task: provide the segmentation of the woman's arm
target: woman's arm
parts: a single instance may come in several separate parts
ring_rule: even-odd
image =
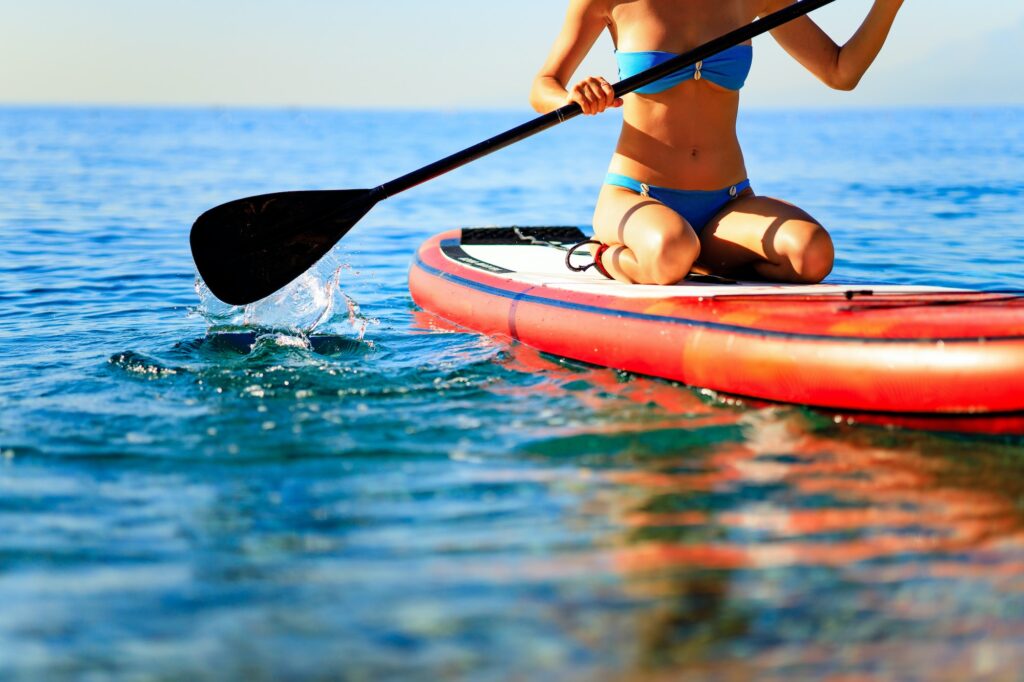
[[[846,44],[840,47],[819,27],[810,19],[806,17],[795,20],[772,31],[773,37],[790,55],[827,85],[837,90],[851,90],[855,88],[882,48],[903,0],[875,0],[865,20]],[[792,4],[792,0],[768,0],[763,15],[783,8]]]
[[[621,106],[621,99],[616,99],[611,85],[601,77],[590,77],[582,80],[569,91],[566,85],[608,23],[608,15],[604,0],[571,0],[563,27],[544,65],[534,80],[530,95],[530,103],[538,113],[546,113],[572,102],[579,103],[584,113],[590,115],[600,113],[610,106]]]

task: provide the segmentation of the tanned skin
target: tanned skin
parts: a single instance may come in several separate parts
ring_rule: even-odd
[[[534,81],[529,101],[538,112],[546,113],[574,101],[590,116],[614,107],[624,107],[622,131],[609,170],[657,186],[686,190],[719,190],[739,183],[748,177],[736,132],[739,95],[705,80],[689,80],[661,93],[615,98],[611,85],[603,77],[585,77],[569,87],[571,78],[602,32],[608,30],[618,50],[683,52],[794,3],[790,0],[570,0],[565,22],[547,60]],[[784,282],[815,283],[825,278],[833,268],[834,248],[828,232],[816,220],[795,205],[748,191],[729,203],[698,235],[684,218],[660,202],[618,186],[604,185],[598,198],[593,221],[596,238],[609,246],[601,262],[615,279],[628,283],[673,284],[695,271]],[[903,0],[876,0],[861,25],[847,43],[839,47],[809,16],[797,19],[770,32],[785,51],[829,87],[842,91],[855,88],[882,48]]]

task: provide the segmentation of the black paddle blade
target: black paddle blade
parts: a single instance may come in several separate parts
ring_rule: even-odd
[[[275,193],[240,199],[213,208],[201,215],[192,227],[190,240],[193,257],[202,278],[216,297],[231,305],[244,305],[268,296],[301,275],[327,253],[378,201],[371,190],[332,190]]]

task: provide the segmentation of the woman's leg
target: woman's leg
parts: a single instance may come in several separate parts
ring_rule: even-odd
[[[832,271],[834,257],[834,250],[831,238],[825,228],[802,209],[781,200],[749,194],[733,201],[704,228],[700,236],[701,248],[700,264],[716,274],[744,277],[752,275],[773,281],[801,283],[818,283]]]
[[[658,201],[618,186],[604,185],[598,199],[593,221],[596,239],[610,246],[605,252],[602,263],[609,273],[619,281],[643,284],[673,284],[685,278],[700,253],[700,243],[693,229],[684,218]]]

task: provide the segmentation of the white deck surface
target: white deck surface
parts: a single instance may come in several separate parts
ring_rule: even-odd
[[[543,286],[581,293],[612,295],[625,298],[711,297],[735,295],[821,295],[870,290],[876,294],[914,294],[959,291],[949,288],[841,282],[812,285],[751,283],[727,284],[715,284],[692,282],[669,286],[623,284],[605,278],[593,268],[584,273],[572,272],[565,267],[565,252],[556,248],[539,245],[471,245],[461,247],[469,256],[514,272],[490,274],[534,286]],[[582,248],[572,260],[575,265],[585,265],[591,261],[590,254]]]

